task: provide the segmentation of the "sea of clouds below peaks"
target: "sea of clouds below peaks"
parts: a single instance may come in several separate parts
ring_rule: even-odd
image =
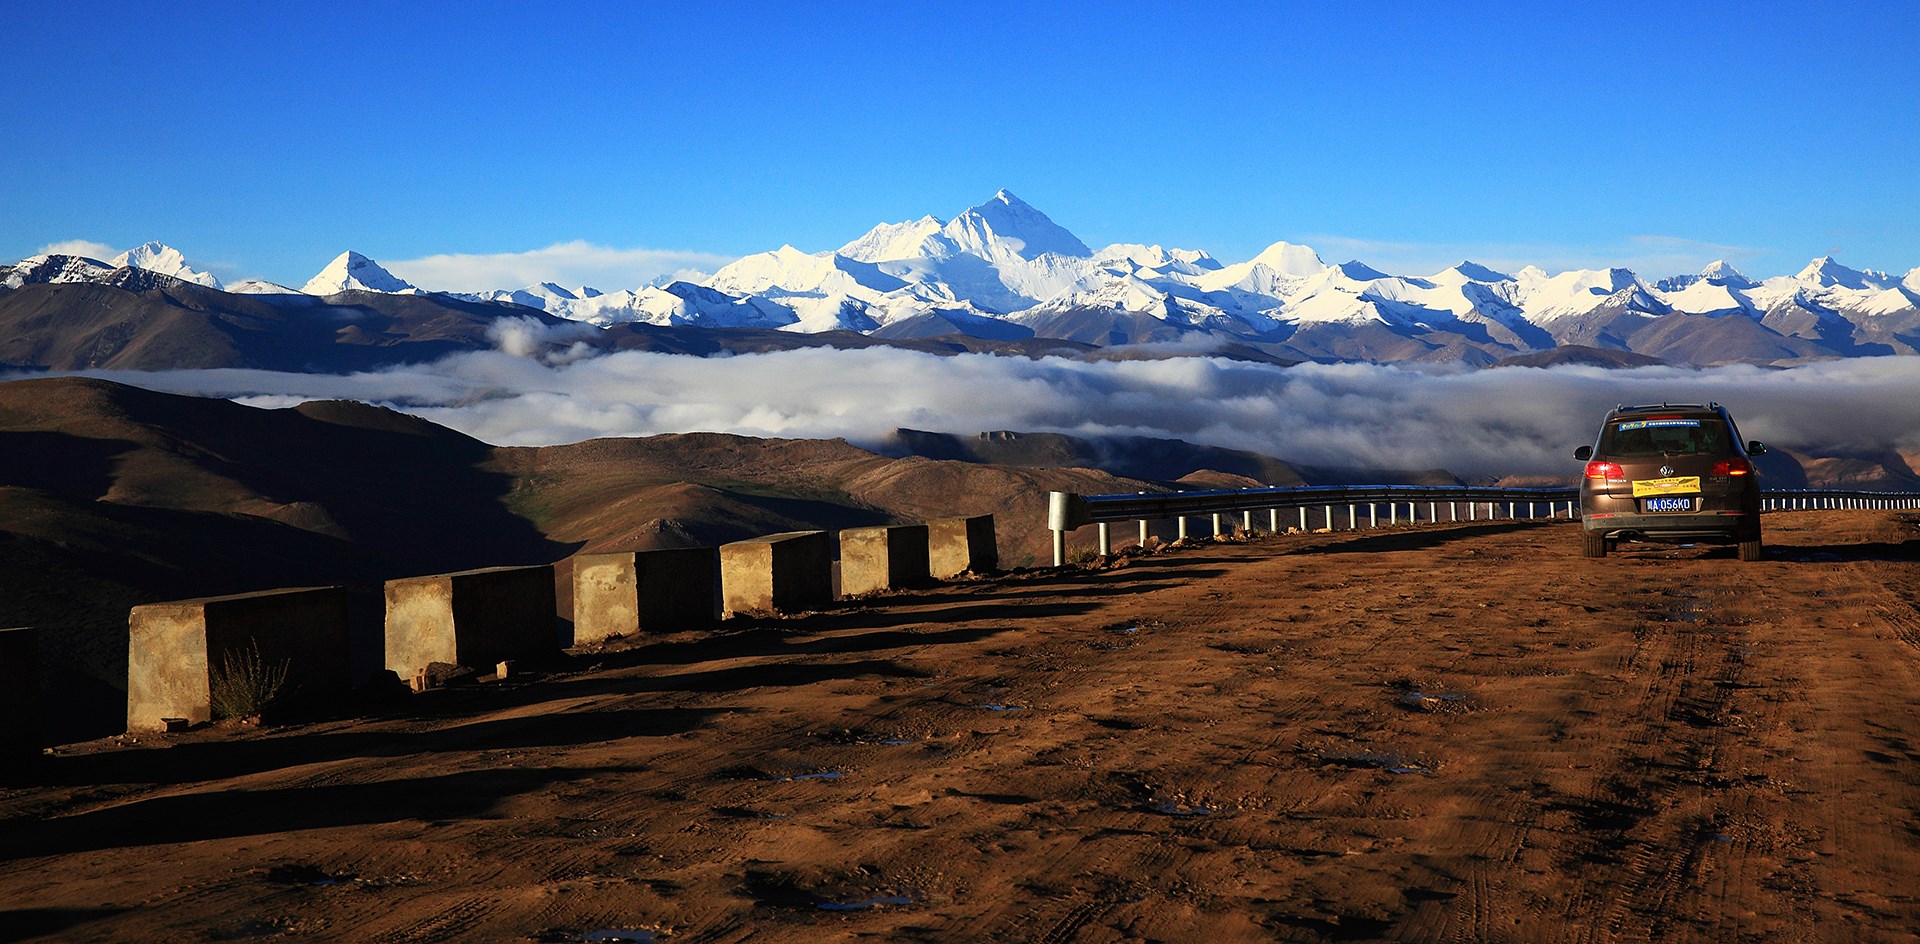
[[[898,427],[967,434],[988,430],[1153,436],[1263,453],[1298,463],[1326,466],[1448,470],[1465,477],[1577,475],[1570,450],[1591,440],[1601,414],[1616,403],[1718,401],[1730,407],[1745,436],[1818,456],[1920,451],[1920,357],[1859,358],[1777,369],[1743,366],[1609,370],[1579,366],[1440,370],[1352,363],[1279,366],[1207,356],[1097,361],[974,354],[944,356],[884,347],[849,350],[822,348],[709,357],[640,352],[601,353],[506,332],[495,350],[456,354],[431,363],[341,375],[234,369],[83,373],[160,391],[227,398],[259,407],[282,407],[313,399],[353,399],[397,408],[498,445],[550,445],[603,437],[708,431],[766,437],[835,438],[877,447]]]

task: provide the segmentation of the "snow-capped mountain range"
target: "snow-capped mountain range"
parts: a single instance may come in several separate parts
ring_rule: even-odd
[[[1816,259],[1797,274],[1756,280],[1719,261],[1699,273],[1649,281],[1622,267],[1550,274],[1532,265],[1508,274],[1469,262],[1425,276],[1388,275],[1355,260],[1330,265],[1309,247],[1279,242],[1246,261],[1225,265],[1203,251],[1124,243],[1093,249],[1038,210],[1005,191],[953,218],[883,223],[835,250],[809,253],[787,246],[741,258],[699,282],[678,281],[612,292],[549,283],[454,296],[516,305],[603,326],[627,322],[720,328],[772,328],[802,332],[846,331],[900,338],[957,333],[989,338],[1056,337],[1097,344],[1168,340],[1199,333],[1221,336],[1279,353],[1320,359],[1463,360],[1474,363],[1566,345],[1631,350],[1689,363],[1767,362],[1868,353],[1915,353],[1920,341],[1920,267],[1902,277]],[[151,242],[105,263],[71,256],[33,257],[0,272],[0,287],[43,281],[102,281],[119,269],[136,268],[219,289],[220,283],[170,247]],[[263,297],[330,296],[345,291],[422,293],[358,252],[345,252],[296,290],[256,280],[223,289]]]

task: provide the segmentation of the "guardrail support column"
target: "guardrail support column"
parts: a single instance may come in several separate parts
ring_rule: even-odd
[[[1280,530],[1279,519],[1279,510],[1276,506],[1276,508],[1269,509],[1269,519],[1270,531],[1277,534]]]
[[[1177,540],[1183,541],[1188,538],[1188,528],[1186,516],[1181,515],[1176,517],[1177,525]]]
[[[1252,516],[1253,512],[1245,509],[1242,513],[1242,527],[1245,532],[1250,535],[1254,529],[1252,522]]]
[[[1098,522],[1098,553],[1103,557],[1109,557],[1112,553],[1109,522]]]
[[[1148,543],[1149,533],[1149,522],[1145,519],[1141,519],[1138,523],[1139,545],[1144,549]]]
[[[1221,513],[1216,512],[1211,514],[1211,538],[1218,539],[1222,533],[1222,517]]]

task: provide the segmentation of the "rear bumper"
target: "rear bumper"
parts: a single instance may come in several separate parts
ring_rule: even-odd
[[[1689,541],[1734,543],[1759,531],[1758,515],[1744,511],[1710,511],[1691,514],[1587,514],[1582,517],[1582,531],[1607,538],[1654,541]]]

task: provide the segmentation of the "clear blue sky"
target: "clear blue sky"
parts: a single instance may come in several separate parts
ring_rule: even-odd
[[[76,238],[122,248],[157,238],[232,277],[299,283],[347,247],[387,261],[444,253],[512,253],[563,242],[732,256],[779,247],[833,248],[881,221],[952,215],[1006,186],[1094,245],[1126,240],[1206,249],[1233,262],[1283,238],[1406,273],[1466,256],[1498,263],[1692,265],[1725,255],[1756,276],[1784,274],[1829,251],[1850,265],[1903,271],[1920,264],[1920,4],[1580,4],[1281,4],[563,3],[249,4],[192,2],[140,8],[75,2],[12,18],[0,72],[9,142],[0,147],[0,261]]]

